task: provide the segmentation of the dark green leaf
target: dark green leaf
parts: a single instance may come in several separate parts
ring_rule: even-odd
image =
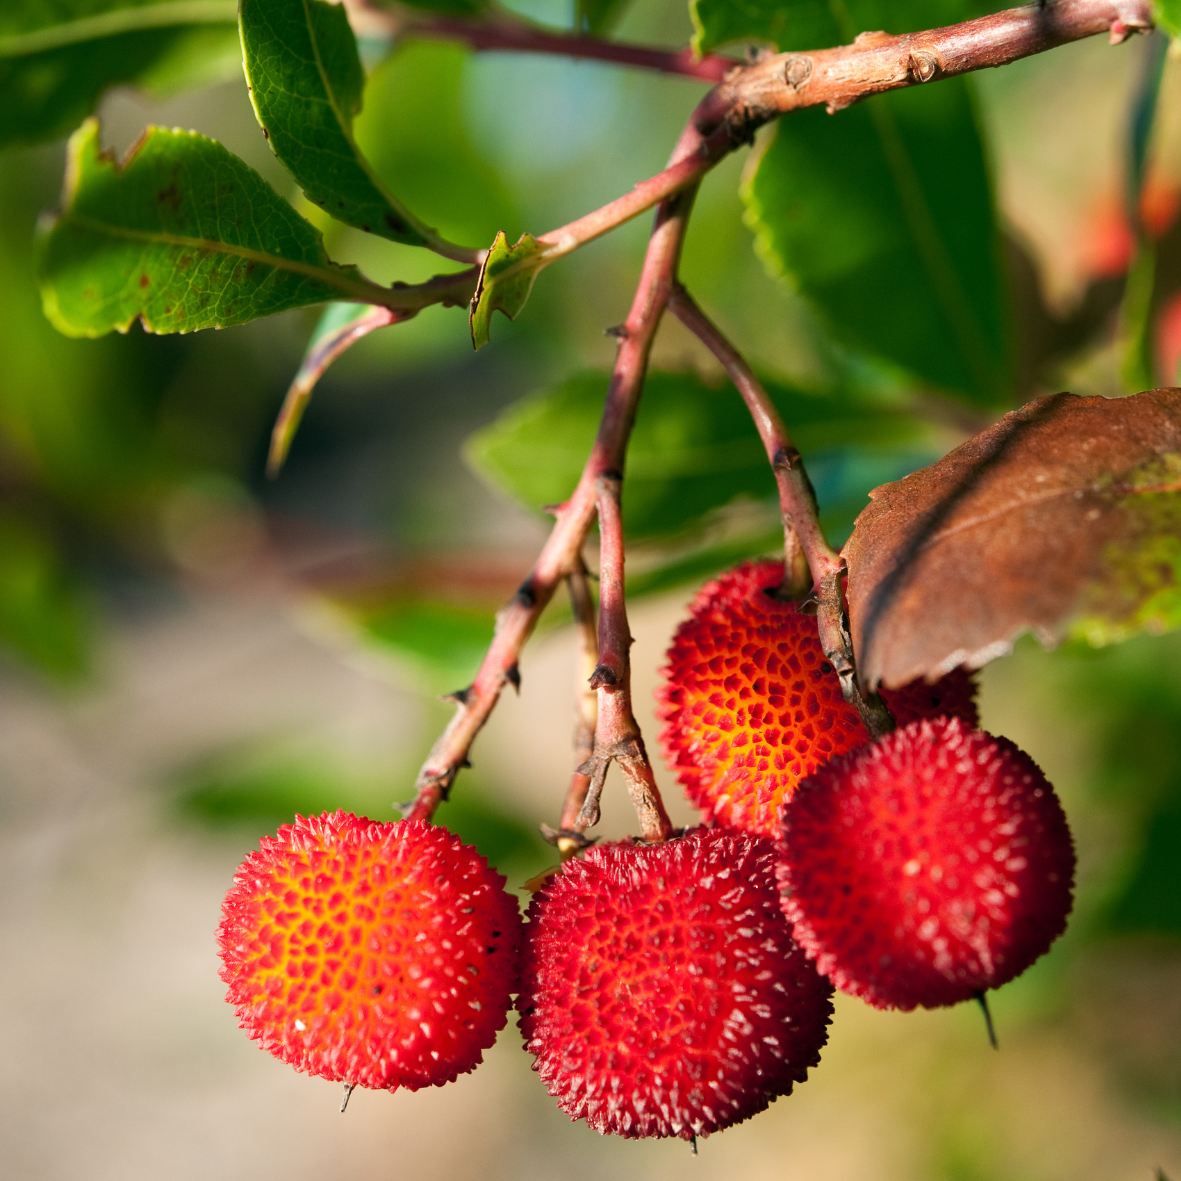
[[[805,109],[783,118],[744,195],[763,259],[791,281],[821,310],[837,335],[853,345],[904,366],[922,381],[992,406],[1006,396],[1008,352],[995,219],[989,176],[968,81],[952,78],[929,88],[917,88],[877,97],[830,117],[820,108]]]
[[[690,12],[695,28],[693,47],[700,54],[731,42],[749,40],[770,43],[783,50],[824,48],[850,42],[861,31],[911,32],[955,23],[1000,7],[973,0],[817,0],[690,0]]]
[[[60,678],[76,677],[87,669],[90,652],[89,622],[81,592],[68,575],[50,539],[36,526],[7,512],[0,516],[0,646],[41,671]]]
[[[620,18],[631,0],[576,0],[576,24],[579,29],[595,34],[602,34],[609,31]]]
[[[463,105],[466,72],[471,59],[468,50],[454,43],[406,40],[371,73],[366,86],[366,106],[353,125],[357,142],[379,177],[389,178],[412,208],[429,209],[445,237],[453,241],[491,242],[498,230],[520,232],[521,220],[507,184],[473,143]]]
[[[255,111],[275,153],[311,200],[343,222],[401,243],[439,248],[453,256],[467,257],[442,243],[435,232],[412,215],[387,190],[359,151],[353,136],[353,119],[361,109],[364,78],[356,43],[345,8],[319,0],[242,0],[240,16],[245,69]]]
[[[409,7],[446,15],[463,16],[476,16],[486,11],[491,5],[491,0],[403,0]]]
[[[1181,849],[1181,811],[1175,808],[1151,817],[1144,838],[1144,843],[1131,874],[1111,909],[1108,922],[1111,930],[1126,934],[1148,934],[1181,936],[1181,875],[1178,871],[1178,854]]]
[[[98,123],[89,119],[71,139],[62,211],[42,226],[39,247],[39,279],[46,316],[67,335],[92,336],[126,330],[138,315],[150,332],[173,332],[240,323],[291,308],[342,298],[379,302],[384,291],[363,279],[355,268],[338,267],[327,258],[320,233],[296,213],[259,175],[219,144],[196,133],[149,128],[121,166],[100,150]]]
[[[152,3],[120,3],[109,0],[66,0],[50,5],[32,0],[11,0],[0,7],[0,148],[12,143],[33,143],[65,134],[90,113],[103,92],[116,84],[134,84],[155,94],[218,80],[237,68],[240,52],[235,26],[236,10],[232,0],[158,0]]]
[[[704,515],[740,497],[763,499],[775,496],[774,478],[748,411],[732,385],[713,390],[693,375],[652,372],[648,377],[628,452],[623,507],[625,529],[630,539],[673,535],[699,523]],[[466,456],[486,477],[533,508],[565,500],[574,488],[596,432],[609,379],[606,374],[590,373],[571,378],[550,393],[522,400],[469,440]],[[906,446],[913,452],[921,443],[923,429],[899,410],[849,399],[809,395],[780,386],[770,390],[806,459],[834,458],[830,481],[834,487],[842,483],[841,458],[862,447],[880,453]]]
[[[528,298],[537,275],[546,264],[546,249],[531,235],[524,233],[513,247],[508,247],[505,234],[502,230],[497,234],[482,267],[478,283],[470,304],[469,323],[474,347],[478,349],[488,342],[490,335],[490,324],[493,311],[500,310],[511,320],[518,315]]]

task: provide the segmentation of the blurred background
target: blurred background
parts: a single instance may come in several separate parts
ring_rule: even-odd
[[[473,354],[462,313],[438,308],[361,341],[322,380],[279,480],[262,475],[271,424],[319,315],[316,309],[197,336],[64,339],[43,319],[32,271],[35,222],[58,202],[65,142],[21,143],[0,154],[0,1041],[0,1140],[6,1176],[57,1181],[354,1178],[728,1177],[895,1181],[1136,1181],[1181,1177],[1181,636],[1143,637],[1100,651],[1069,643],[1049,655],[1029,642],[983,671],[982,722],[1030,751],[1061,791],[1081,863],[1072,927],[1044,960],[992,999],[1002,1050],[992,1052],[975,1008],[890,1015],[839,995],[829,1045],[812,1080],[755,1120],[704,1142],[695,1161],[682,1142],[616,1142],[567,1121],[531,1073],[511,1021],[483,1068],[447,1088],[414,1094],[357,1092],[341,1117],[338,1085],[297,1075],[246,1040],[221,996],[214,939],[222,896],[243,854],[292,815],[339,807],[391,820],[450,710],[437,697],[470,681],[500,605],[528,568],[548,528],[536,507],[569,491],[594,427],[615,345],[602,329],[625,318],[647,234],[646,216],[546,272],[516,323],[497,319],[492,346]],[[1115,49],[1096,38],[973,79],[970,91],[995,182],[1012,330],[1010,404],[1056,389],[1118,397],[1135,366],[1172,385],[1181,355],[1181,61],[1166,60],[1146,167],[1129,217],[1129,128],[1161,55],[1150,38]],[[565,223],[659,169],[702,84],[594,64],[362,38],[370,78],[357,138],[398,194],[453,240],[478,243]],[[682,268],[690,289],[775,385],[808,459],[834,541],[843,541],[870,488],[933,460],[999,411],[934,394],[888,359],[857,349],[757,256],[737,192],[750,158],[740,153],[705,182]],[[738,557],[775,548],[774,486],[709,357],[673,323],[664,324],[628,474],[636,695],[654,748],[651,695],[665,646],[697,584]],[[576,652],[558,600],[523,658],[521,694],[504,697],[440,819],[485,851],[516,887],[555,860],[536,824],[556,820],[569,771]],[[103,142],[123,152],[148,122],[196,129],[223,141],[324,228],[332,255],[384,282],[428,277],[433,260],[322,220],[271,156],[250,107],[230,33],[211,35],[202,75],[155,75],[102,96]],[[692,32],[681,4],[644,0],[621,18],[620,37],[679,47]],[[1151,250],[1157,276],[1142,324],[1129,326],[1124,276]],[[615,837],[633,829],[622,787],[609,780],[602,832]],[[522,14],[569,28],[564,3],[532,0]],[[660,778],[677,822],[693,819],[667,771]]]

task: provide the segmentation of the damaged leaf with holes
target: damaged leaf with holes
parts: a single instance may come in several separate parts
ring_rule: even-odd
[[[150,332],[182,332],[241,323],[289,309],[346,297],[374,302],[383,294],[354,268],[337,266],[328,259],[321,236],[251,168],[219,144],[197,133],[148,128],[122,164],[101,150],[98,122],[90,119],[72,136],[61,211],[42,222],[38,247],[38,278],[45,313],[58,329],[71,336],[98,336],[114,330],[125,332],[137,317]]]

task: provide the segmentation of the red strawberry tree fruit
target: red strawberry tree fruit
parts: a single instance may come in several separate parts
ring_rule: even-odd
[[[353,342],[438,306],[464,308],[473,346],[488,345],[494,312],[515,319],[543,270],[643,213],[653,225],[610,375],[574,376],[550,397],[518,408],[474,443],[476,462],[527,499],[552,502],[553,532],[498,619],[487,653],[420,772],[403,820],[378,822],[338,812],[292,820],[244,861],[224,902],[221,970],[244,1031],[290,1065],[354,1086],[391,1089],[440,1085],[475,1067],[515,1005],[537,1072],[564,1111],[606,1134],[698,1138],[750,1117],[806,1079],[826,1040],[833,986],[885,1007],[941,1006],[978,998],[1024,971],[1066,927],[1075,860],[1064,811],[1037,765],[1009,742],[977,730],[974,672],[1030,631],[1047,645],[1073,635],[1101,644],[1181,622],[1181,390],[1159,387],[1118,399],[1057,394],[1017,403],[987,159],[965,76],[1089,36],[1148,42],[1135,126],[1150,125],[1166,34],[1177,30],[1177,0],[1056,0],[997,12],[968,0],[915,0],[896,9],[899,30],[875,32],[873,4],[691,2],[694,42],[678,51],[611,38],[618,3],[579,0],[575,29],[551,30],[481,2],[241,0],[237,23],[251,103],[273,153],[320,216],[314,224],[226,147],[195,132],[150,127],[121,161],[105,151],[93,117],[72,133],[61,206],[39,230],[38,275],[46,314],[66,335],[95,337],[140,323],[153,334],[226,327],[294,308],[329,304],[275,424],[268,467],[278,475],[318,377]],[[366,87],[354,27],[373,43],[442,38],[479,50],[565,55],[697,80],[704,89],[662,169],[605,204],[547,232],[463,245],[432,229],[432,210],[408,208],[359,148],[353,125]],[[536,624],[562,583],[569,587],[585,671],[573,772],[550,840],[563,860],[537,887],[525,926],[497,871],[431,819],[452,788]],[[766,130],[741,194],[764,257],[797,285],[826,341],[893,376],[911,401],[876,400],[855,384],[827,400],[762,379],[684,285],[679,266],[699,189],[717,165]],[[698,531],[739,496],[776,498],[782,551],[721,573],[698,594],[670,649],[659,701],[666,759],[703,815],[700,828],[673,830],[632,705],[626,594],[625,543]],[[100,2],[77,29],[28,5],[0,29],[8,71],[0,80],[15,139],[52,136],[88,112],[105,86],[145,76],[195,6],[132,6]],[[823,474],[827,446],[868,447],[926,417],[962,431],[951,453],[873,490],[842,550],[831,546],[803,452]],[[1153,387],[1150,317],[1170,293],[1151,290],[1153,241],[1139,219],[1148,137],[1138,135],[1128,173],[1134,263],[1123,318],[1130,389]],[[437,258],[441,274],[387,285],[331,258],[320,228],[329,219]],[[649,372],[654,339],[667,312],[714,358],[730,384],[715,392],[691,375]],[[610,764],[622,771],[640,829],[635,839],[596,847],[592,830]],[[699,545],[688,565],[702,574],[779,547],[733,530],[721,546]],[[22,83],[92,41],[91,67],[67,94]],[[580,470],[564,467],[557,447],[594,406]],[[134,61],[102,38],[141,36]],[[713,446],[727,459],[710,472],[693,460]],[[745,41],[744,59],[714,52]]]

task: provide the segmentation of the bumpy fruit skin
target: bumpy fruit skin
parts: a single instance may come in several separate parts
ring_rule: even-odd
[[[918,721],[823,769],[806,781],[785,809],[777,870],[784,912],[794,925],[795,938],[837,987],[880,1008],[910,1009],[954,1004],[1012,980],[1044,953],[1065,927],[1071,907],[1075,857],[1066,818],[1051,785],[1031,758],[1007,740],[969,729],[956,718]]]
[[[728,826],[767,836],[774,836],[781,806],[802,779],[830,760],[865,744],[869,737],[855,709],[843,699],[839,679],[825,658],[814,617],[799,613],[794,603],[779,602],[765,593],[783,582],[783,562],[766,560],[743,563],[702,588],[674,637],[658,693],[658,714],[664,723],[660,738],[664,758],[705,816]],[[882,695],[900,727],[919,717],[955,715],[976,726],[975,684],[971,673],[959,668],[932,685],[919,681]]]
[[[526,1048],[537,1056],[534,1067],[563,1111],[600,1132],[630,1137],[704,1136],[750,1117],[805,1079],[827,1039],[831,990],[793,941],[776,899],[773,843],[726,830],[697,829],[663,844],[647,846],[624,842],[594,848],[581,859],[568,861],[534,898],[530,908],[518,1006]]]
[[[477,1066],[505,1023],[516,981],[522,925],[516,901],[504,890],[504,878],[489,867],[483,857],[444,828],[417,821],[378,823],[340,811],[284,825],[243,862],[225,899],[218,936],[228,1000],[236,1006],[240,1026],[266,1050],[300,1070],[350,1084],[389,1089],[442,1085]]]

